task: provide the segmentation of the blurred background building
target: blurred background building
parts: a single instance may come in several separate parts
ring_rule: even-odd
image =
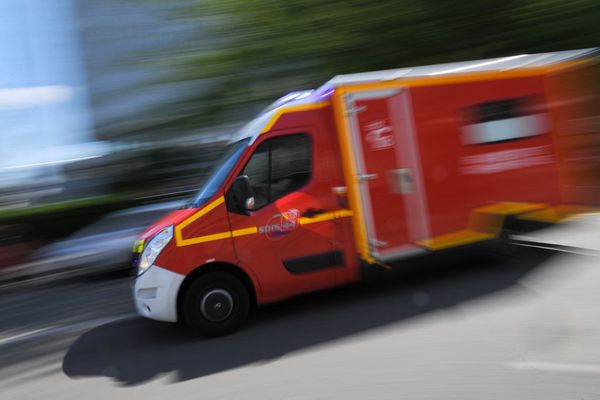
[[[169,66],[151,61],[150,56],[156,51],[177,45],[190,39],[192,25],[179,22],[168,18],[178,7],[171,2],[137,1],[124,2],[117,0],[73,0],[72,4],[76,10],[82,47],[82,61],[85,65],[94,121],[94,125],[97,137],[103,140],[117,139],[142,134],[157,129],[178,116],[157,115],[147,111],[153,108],[159,108],[163,104],[178,101],[188,92],[199,89],[197,85],[183,85],[172,82],[167,78],[170,72]]]
[[[0,123],[2,134],[2,145],[0,149],[0,166],[3,170],[0,180],[0,185],[3,189],[25,185],[34,185],[40,188],[49,186],[61,179],[61,165],[67,162],[99,156],[107,151],[106,145],[94,142],[93,122],[77,17],[71,0],[60,0],[52,3],[32,0],[22,1],[9,0],[0,3],[0,51],[3,55],[3,60],[0,64]],[[4,201],[10,199],[4,195]]]
[[[186,2],[176,3],[144,1],[93,0],[8,0],[0,2],[0,52],[3,56],[0,68],[0,267],[22,261],[35,248],[48,241],[68,235],[111,211],[144,203],[189,196],[196,188],[229,137],[231,130],[226,127],[208,132],[198,128],[176,124],[184,115],[177,106],[161,113],[165,105],[179,103],[192,93],[202,89],[200,84],[171,80],[172,67],[156,60],[156,53],[188,41],[197,24],[183,23],[171,17]],[[144,224],[132,218],[131,225],[137,227]],[[114,230],[111,224],[99,230]]]
[[[192,180],[210,164],[195,152],[196,163],[176,153],[197,140],[189,137],[191,129],[169,129],[169,124],[182,116],[175,112],[155,112],[163,105],[179,101],[191,92],[201,90],[200,85],[189,82],[177,82],[167,79],[170,67],[150,60],[150,54],[189,40],[193,26],[167,17],[181,7],[172,3],[81,0],[6,0],[0,6],[0,50],[5,56],[0,66],[0,119],[3,133],[0,151],[0,168],[4,171],[0,177],[0,207],[18,208],[36,204],[113,193],[131,182],[123,181],[123,168],[144,170],[149,161],[153,166],[152,177],[160,179],[161,174],[170,179],[186,176],[186,170],[197,168]],[[228,136],[214,133],[207,140],[211,142],[226,140]],[[179,172],[169,167],[178,158]],[[138,180],[144,176],[135,174]]]

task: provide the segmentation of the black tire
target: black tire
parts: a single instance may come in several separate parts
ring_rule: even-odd
[[[247,289],[243,283],[233,275],[222,272],[212,272],[201,276],[188,287],[183,297],[182,311],[184,322],[194,331],[204,336],[212,337],[230,334],[240,328],[248,317],[250,309],[250,297]]]

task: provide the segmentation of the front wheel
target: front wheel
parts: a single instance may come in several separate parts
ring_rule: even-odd
[[[185,323],[195,331],[205,336],[221,336],[234,332],[244,323],[248,316],[250,308],[250,297],[247,289],[243,283],[233,275],[221,272],[212,272],[200,277],[191,284],[184,294],[182,312]]]

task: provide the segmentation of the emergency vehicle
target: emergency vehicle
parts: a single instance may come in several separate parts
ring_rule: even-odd
[[[133,289],[136,307],[141,316],[164,321],[182,321],[205,336],[223,335],[240,327],[254,306],[277,301],[299,294],[358,281],[371,269],[386,268],[393,260],[494,239],[500,235],[507,216],[555,223],[597,200],[592,182],[599,140],[590,123],[597,110],[589,79],[594,73],[595,48],[380,71],[337,76],[316,90],[291,93],[275,102],[238,132],[221,159],[187,207],[172,212],[148,228],[134,245],[137,273]]]

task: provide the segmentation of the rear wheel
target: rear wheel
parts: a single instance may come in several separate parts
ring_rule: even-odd
[[[219,336],[231,333],[238,329],[247,319],[250,308],[250,297],[247,289],[243,283],[233,275],[221,272],[211,272],[198,278],[189,286],[184,295],[182,311],[184,320],[193,330],[205,336]]]

